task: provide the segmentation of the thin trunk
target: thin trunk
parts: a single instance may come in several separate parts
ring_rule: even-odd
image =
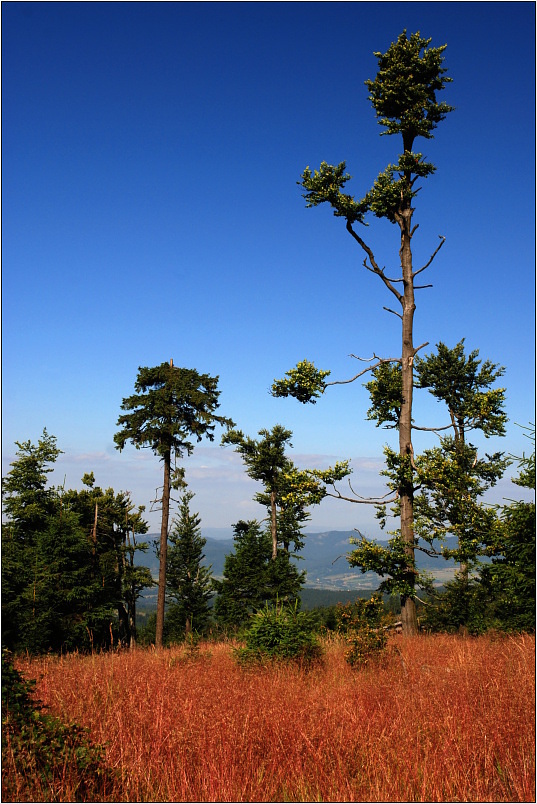
[[[465,444],[465,437],[464,422],[461,418],[457,418],[457,425],[455,429],[455,444],[461,447],[460,451],[462,455]],[[459,574],[464,581],[467,588],[468,585],[469,573],[468,563],[465,561],[460,561]],[[460,538],[459,537],[458,544],[459,550],[461,547]]]
[[[95,504],[94,523],[92,531],[93,549],[93,554],[95,555],[97,547],[97,535],[98,513],[98,505],[96,502]]]
[[[413,367],[415,353],[413,345],[413,322],[415,307],[412,270],[411,231],[412,210],[410,204],[402,213],[400,222],[401,234],[401,245],[400,254],[404,288],[402,308],[402,402],[399,423],[399,444],[400,454],[404,462],[413,461],[412,434]],[[414,492],[412,478],[407,471],[400,487],[401,534],[408,560],[408,571],[405,578],[413,593],[401,597],[401,614],[403,633],[407,635],[414,635],[418,632],[415,600],[413,594],[415,581],[414,566],[414,529],[413,516]]]
[[[171,451],[169,449],[164,455],[164,479],[162,499],[162,513],[160,543],[159,576],[157,606],[156,635],[155,643],[157,648],[162,647],[163,641],[165,606],[166,580],[167,546],[169,517],[170,495]]]
[[[271,524],[272,546],[272,560],[275,561],[277,557],[277,527],[276,504],[276,493],[273,489],[271,492]]]

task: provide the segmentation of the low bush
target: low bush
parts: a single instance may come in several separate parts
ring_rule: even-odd
[[[275,607],[266,604],[265,608],[255,613],[252,618],[251,624],[245,634],[246,647],[237,649],[236,655],[240,663],[271,661],[293,661],[306,665],[319,661],[322,656],[322,649],[318,643],[315,631],[315,624],[310,614],[299,610],[297,603],[290,605],[276,603]]]
[[[377,661],[384,656],[387,647],[388,639],[387,631],[384,626],[387,619],[381,595],[373,595],[370,599],[358,598],[352,603],[338,606],[336,612],[337,630],[347,643],[347,649],[345,655],[346,660],[352,667],[363,668],[372,661]]]

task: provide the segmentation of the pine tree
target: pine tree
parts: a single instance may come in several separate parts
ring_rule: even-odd
[[[159,554],[160,558],[157,607],[156,646],[162,647],[165,610],[167,547],[171,489],[182,487],[184,480],[184,470],[178,467],[172,472],[172,461],[192,453],[194,447],[190,439],[195,437],[198,442],[204,437],[213,440],[215,425],[233,426],[232,420],[215,414],[219,404],[218,377],[200,374],[196,370],[174,367],[171,361],[155,367],[140,367],[135,385],[135,394],[123,399],[121,409],[127,412],[119,416],[117,424],[120,429],[114,437],[117,449],[122,450],[129,440],[137,449],[150,448],[163,462],[162,512]]]

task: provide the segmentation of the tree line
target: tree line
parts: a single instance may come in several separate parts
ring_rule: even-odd
[[[280,424],[249,437],[230,418],[219,414],[218,378],[167,363],[139,369],[133,394],[123,399],[114,442],[120,451],[128,444],[152,450],[164,467],[155,643],[162,646],[166,615],[182,634],[205,626],[211,592],[218,592],[213,614],[223,623],[236,624],[265,601],[296,599],[304,577],[297,565],[309,509],[329,496],[357,504],[374,504],[382,527],[392,515],[398,523],[386,545],[359,535],[347,559],[362,572],[375,571],[381,578],[380,592],[399,597],[404,633],[417,633],[417,607],[436,595],[431,578],[416,568],[416,550],[457,561],[460,569],[437,614],[452,594],[446,617],[466,629],[478,607],[494,598],[511,612],[519,611],[519,627],[533,627],[525,605],[536,597],[530,574],[535,533],[531,504],[519,502],[503,508],[484,504],[483,495],[501,479],[511,460],[503,452],[481,453],[472,441],[474,432],[488,438],[505,436],[505,388],[495,386],[506,370],[488,360],[480,361],[478,349],[466,354],[464,338],[452,347],[440,342],[431,354],[420,356],[429,343],[413,346],[416,291],[432,286],[415,283],[445,245],[443,236],[424,266],[414,267],[411,244],[419,225],[412,223],[418,182],[432,176],[437,168],[413,148],[417,138],[432,139],[435,128],[454,108],[436,98],[450,80],[443,65],[445,46],[431,47],[430,40],[404,31],[385,53],[375,53],[380,71],[365,86],[384,134],[402,136],[403,154],[379,174],[372,188],[359,200],[343,191],[349,179],[345,162],[304,171],[300,182],[308,208],[328,204],[364,255],[363,267],[379,278],[400,307],[384,309],[401,320],[401,354],[394,357],[355,358],[368,364],[349,379],[329,381],[330,372],[304,359],[271,386],[274,397],[293,397],[303,404],[317,402],[331,386],[352,383],[368,374],[366,385],[371,405],[365,416],[381,427],[397,432],[398,448],[385,447],[387,496],[365,499],[355,492],[348,460],[326,470],[298,469],[286,454],[292,433]],[[148,547],[140,538],[147,530],[142,508],[135,508],[128,494],[97,488],[93,475],[84,475],[82,492],[46,487],[47,473],[59,453],[55,439],[45,432],[37,447],[27,442],[19,444],[18,456],[4,484],[4,508],[7,521],[3,547],[3,599],[6,642],[34,649],[135,642],[136,599],[149,580],[147,571],[134,565],[134,552]],[[223,581],[211,581],[201,562],[203,546],[197,514],[191,514],[183,460],[203,438],[213,441],[216,425],[225,429],[221,444],[234,447],[242,457],[248,474],[263,485],[255,499],[266,509],[266,520],[235,523],[235,552],[227,558]],[[388,275],[359,231],[369,213],[397,228],[400,276]],[[413,421],[413,394],[424,389],[440,402],[446,418],[431,427]],[[418,456],[412,442],[413,430],[429,431],[437,443]],[[522,457],[519,484],[534,487],[534,450],[531,458]],[[178,517],[170,528],[170,498],[173,489],[182,493]],[[456,550],[445,549],[446,535],[457,537]],[[488,569],[480,565],[482,555],[493,557]],[[494,607],[487,603],[486,623]]]

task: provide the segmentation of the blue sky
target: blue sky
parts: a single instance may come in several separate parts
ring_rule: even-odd
[[[220,377],[221,411],[250,436],[279,422],[293,431],[294,458],[302,466],[326,466],[340,458],[353,458],[355,489],[364,494],[381,491],[382,446],[394,436],[366,421],[367,392],[357,383],[332,389],[313,407],[269,396],[271,381],[306,357],[342,380],[357,372],[351,355],[400,354],[399,320],[382,310],[393,301],[379,279],[364,270],[362,254],[329,209],[306,209],[297,182],[305,166],[348,161],[349,191],[362,198],[379,172],[401,152],[399,137],[382,137],[363,82],[378,71],[373,51],[384,51],[404,28],[448,45],[445,64],[453,80],[440,97],[456,107],[430,139],[415,144],[438,168],[416,199],[415,264],[426,262],[442,234],[447,242],[424,278],[435,286],[418,295],[414,341],[453,345],[465,336],[468,349],[506,367],[508,437],[482,446],[519,454],[529,446],[517,425],[534,421],[535,131],[535,7],[532,2],[92,3],[2,3],[3,218],[3,471],[14,457],[14,441],[37,440],[45,426],[64,451],[54,479],[78,488],[83,472],[94,470],[98,484],[131,491],[136,503],[149,505],[161,480],[159,463],[149,451],[114,450],[113,439],[122,398],[131,394],[138,368],[168,361]],[[256,490],[233,451],[215,443],[204,442],[184,464],[204,527],[227,527],[239,519],[264,514],[250,498]],[[376,530],[370,508],[329,502],[314,510],[312,526]],[[398,233],[389,223],[372,219],[364,233],[380,264],[397,269]],[[426,425],[446,424],[444,412],[421,394],[416,401],[416,422]],[[435,442],[417,438],[418,450]],[[158,512],[148,518],[156,530]]]

